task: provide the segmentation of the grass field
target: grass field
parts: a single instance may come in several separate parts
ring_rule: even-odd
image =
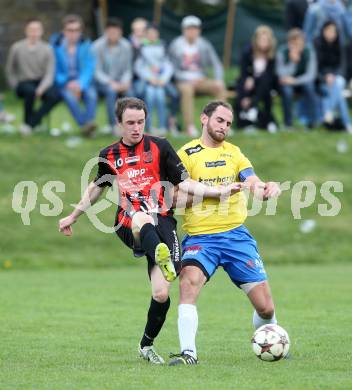
[[[98,232],[84,215],[76,226],[74,239],[67,239],[57,233],[57,223],[59,218],[72,210],[70,204],[78,202],[80,195],[80,178],[85,162],[96,156],[102,147],[112,142],[111,136],[100,136],[94,140],[84,140],[75,148],[70,148],[66,145],[69,135],[56,138],[43,134],[37,134],[29,139],[23,139],[15,135],[1,136],[0,155],[0,165],[3,172],[0,189],[0,266],[7,262],[14,268],[83,267],[103,267],[107,265],[125,265],[130,256],[129,251],[110,235]],[[291,192],[286,190],[280,199],[275,216],[265,216],[265,207],[258,216],[248,218],[247,224],[256,238],[265,261],[280,264],[288,262],[293,263],[309,263],[350,261],[351,255],[350,234],[351,230],[350,219],[352,208],[352,186],[351,177],[352,155],[352,138],[342,134],[328,134],[317,131],[310,133],[280,133],[272,136],[266,133],[252,135],[236,134],[231,140],[239,145],[255,166],[257,174],[263,178],[282,182],[289,181],[293,184],[302,180],[310,180],[317,185],[317,196],[313,203],[301,211],[302,220],[294,220],[291,209]],[[38,188],[38,199],[33,210],[30,214],[31,226],[24,226],[20,216],[12,210],[13,191],[16,184],[23,180],[35,182]],[[326,203],[320,194],[321,184],[328,180],[336,180],[343,182],[344,192],[335,194],[343,205],[341,210],[336,217],[322,217],[318,215],[318,203]],[[56,194],[63,200],[63,212],[59,215],[45,217],[40,214],[40,205],[49,203],[42,195],[43,186],[50,180],[62,181],[65,185],[65,192]],[[113,203],[110,208],[99,214],[108,227],[112,225],[116,207]],[[317,224],[315,230],[308,234],[301,233],[300,225],[304,219],[314,219]],[[337,152],[336,145],[342,139],[350,150],[343,154]],[[188,141],[184,139],[170,140],[176,148]],[[337,245],[331,245],[334,241]]]
[[[301,130],[291,133],[268,134],[261,132],[251,135],[238,132],[231,139],[252,161],[258,175],[267,180],[296,183],[308,179],[316,185],[317,195],[312,204],[301,210],[302,220],[293,219],[291,191],[285,191],[279,200],[276,216],[266,216],[264,208],[256,217],[249,217],[246,223],[257,240],[271,278],[279,322],[291,334],[293,359],[276,363],[261,363],[252,352],[250,346],[252,312],[247,301],[220,270],[203,292],[199,304],[200,323],[198,345],[201,364],[197,367],[150,367],[137,357],[136,349],[143,327],[150,295],[143,260],[133,260],[130,251],[111,235],[98,232],[85,215],[74,227],[74,237],[69,239],[57,233],[58,219],[73,210],[70,204],[79,201],[81,172],[87,160],[96,156],[101,148],[113,142],[110,136],[100,134],[94,140],[81,140],[73,147],[68,144],[79,134],[65,108],[61,105],[51,114],[51,126],[60,128],[63,122],[70,122],[72,130],[56,138],[43,131],[25,140],[16,134],[0,133],[0,163],[1,173],[0,200],[0,389],[28,388],[37,389],[109,388],[114,389],[215,389],[352,389],[350,328],[352,318],[351,303],[352,289],[350,281],[352,270],[351,229],[352,195],[351,171],[352,161],[352,137],[344,134],[329,134],[319,129],[308,133]],[[33,181],[38,191],[38,198],[30,215],[30,226],[24,226],[19,215],[12,208],[14,187],[21,181]],[[176,319],[177,307],[177,285],[172,290],[172,305],[167,323],[157,343],[158,348],[165,357],[171,352],[178,352]],[[334,217],[318,216],[318,205],[326,202],[320,193],[321,185],[329,179],[343,183],[343,192],[335,194],[341,203],[341,211]],[[63,202],[63,210],[47,218],[42,215],[40,207],[49,203],[42,194],[44,184],[53,180],[64,182],[65,191],[57,194]],[[112,225],[116,206],[112,204],[98,216],[107,226]],[[20,118],[21,107],[11,94],[6,94],[6,107]],[[317,226],[309,233],[302,232],[301,223],[308,219],[314,220]],[[188,138],[169,139],[175,149],[184,144]],[[98,123],[104,123],[105,113],[101,104],[98,113]],[[198,110],[204,101],[198,100]],[[344,151],[337,146],[342,142]]]
[[[290,333],[292,359],[273,363],[262,362],[252,353],[250,344],[252,311],[246,299],[238,289],[232,286],[224,272],[220,270],[202,292],[199,303],[199,333],[197,338],[200,365],[196,367],[152,367],[138,357],[136,350],[143,328],[149,297],[149,290],[143,263],[131,268],[96,270],[21,271],[0,273],[0,321],[1,337],[0,360],[0,389],[30,388],[37,389],[103,389],[246,389],[352,389],[350,325],[352,321],[350,276],[352,271],[352,265],[317,266],[268,266],[279,322]],[[176,321],[177,305],[177,286],[173,287],[170,314],[156,345],[165,358],[169,352],[179,352]]]

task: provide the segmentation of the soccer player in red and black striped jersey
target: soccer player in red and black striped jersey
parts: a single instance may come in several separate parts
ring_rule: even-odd
[[[172,196],[167,197],[170,187],[175,186],[192,195],[217,198],[240,191],[240,185],[235,183],[228,187],[216,186],[210,187],[190,179],[179,157],[167,140],[143,134],[147,114],[146,107],[142,100],[134,98],[125,98],[117,100],[116,115],[122,134],[121,140],[100,151],[97,176],[89,185],[81,200],[72,213],[59,221],[59,230],[66,235],[72,235],[71,225],[76,222],[80,215],[99,199],[106,186],[111,186],[115,180],[119,190],[119,204],[115,221],[116,233],[123,242],[134,251],[135,256],[146,255],[148,262],[148,271],[151,284],[152,294],[145,331],[139,346],[140,355],[151,363],[160,364],[164,363],[163,358],[157,354],[153,346],[153,342],[163,326],[170,303],[169,292],[170,282],[176,278],[180,256],[179,244],[176,231],[176,224],[170,204]]]

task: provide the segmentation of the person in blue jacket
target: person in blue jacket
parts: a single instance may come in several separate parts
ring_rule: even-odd
[[[95,58],[93,54],[90,40],[85,40],[82,34],[83,28],[83,22],[80,16],[71,14],[64,17],[63,22],[63,31],[53,36],[51,40],[55,55],[56,61],[55,82],[72,115],[80,127],[83,135],[90,136],[94,131],[96,127],[94,122],[96,113],[97,101],[97,94],[93,82],[95,67]]]

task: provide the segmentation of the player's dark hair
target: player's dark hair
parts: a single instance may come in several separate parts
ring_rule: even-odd
[[[147,118],[147,109],[145,104],[143,100],[133,97],[124,97],[126,98],[121,98],[117,100],[115,108],[115,114],[117,119],[121,124],[123,113],[127,110],[125,109],[130,109],[143,110],[145,113],[145,118]]]
[[[205,106],[202,112],[204,114],[208,116],[209,117],[212,115],[219,106],[222,106],[228,109],[233,113],[233,109],[231,105],[228,103],[224,101],[218,100],[214,100],[216,101],[212,101]]]
[[[72,14],[67,14],[62,20],[63,27],[65,27],[69,24],[74,23],[79,23],[82,29],[84,26],[84,25],[82,17],[80,15]]]
[[[105,28],[110,28],[110,27],[114,28],[123,29],[123,23],[121,19],[117,18],[116,18],[110,17],[112,18],[108,18],[106,23]]]

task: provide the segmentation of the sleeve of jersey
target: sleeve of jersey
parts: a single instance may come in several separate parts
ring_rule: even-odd
[[[101,152],[99,155],[98,167],[98,171],[94,181],[95,184],[100,187],[104,187],[108,186],[111,187],[113,183],[114,177],[110,168],[107,158],[106,154]]]
[[[253,169],[252,165],[248,159],[247,159],[241,152],[239,161],[238,172],[239,172],[238,177],[241,182],[243,182],[249,177],[255,175],[254,169]]]
[[[189,175],[183,163],[180,158],[176,152],[166,140],[165,145],[165,155],[164,153],[165,158],[166,168],[168,179],[173,185],[177,185],[189,177]]]

